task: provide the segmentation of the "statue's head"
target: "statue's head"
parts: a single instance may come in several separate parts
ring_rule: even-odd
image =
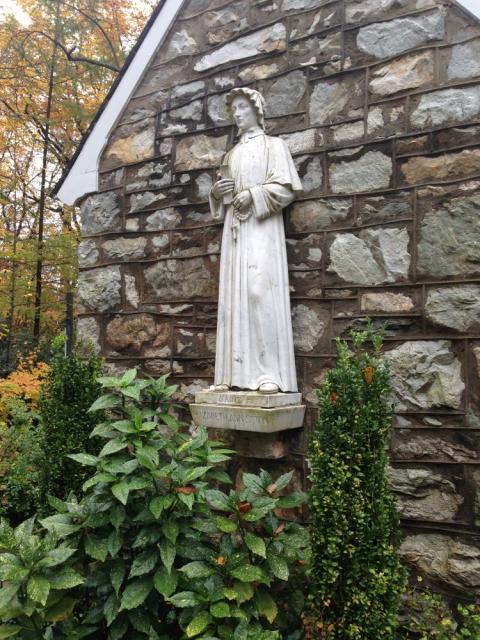
[[[240,131],[240,132],[247,131],[253,127],[260,126],[263,130],[264,126],[264,110],[265,102],[263,97],[258,91],[247,88],[236,88],[229,92],[226,99],[228,109],[231,113]]]

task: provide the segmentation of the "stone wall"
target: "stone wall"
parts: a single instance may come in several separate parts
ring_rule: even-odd
[[[377,322],[389,321],[386,345],[399,405],[392,438],[392,480],[407,535],[402,551],[407,561],[438,587],[461,597],[480,593],[480,548],[477,526],[480,520],[480,68],[480,26],[453,4],[439,0],[275,0],[249,1],[189,0],[126,109],[105,150],[101,166],[101,191],[82,202],[83,240],[80,247],[79,334],[93,339],[114,371],[138,364],[150,375],[171,373],[180,386],[182,400],[190,401],[195,391],[211,384],[214,367],[216,307],[221,227],[210,218],[206,197],[221,158],[236,134],[225,112],[224,99],[230,87],[248,85],[263,91],[268,105],[267,129],[287,140],[303,180],[305,195],[285,213],[299,384],[309,404],[304,435],[288,435],[272,449],[273,458],[288,450],[288,456],[276,466],[295,464],[303,484],[306,435],[317,416],[315,389],[333,362],[334,340],[371,317]],[[257,464],[253,459],[238,457],[237,467]]]

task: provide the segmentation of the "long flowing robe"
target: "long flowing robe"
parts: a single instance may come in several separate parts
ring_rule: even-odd
[[[287,145],[282,139],[268,136],[260,131],[253,134],[245,134],[240,141],[225,157],[223,164],[228,166],[235,185],[234,194],[249,190],[253,199],[248,210],[242,210],[240,215],[251,213],[246,220],[237,220],[232,206],[209,196],[213,218],[224,220],[221,256],[215,375],[215,384],[238,388],[255,390],[263,383],[275,383],[284,392],[297,391],[290,304],[288,270],[284,225],[282,210],[295,199],[295,192],[301,191],[302,186]]]

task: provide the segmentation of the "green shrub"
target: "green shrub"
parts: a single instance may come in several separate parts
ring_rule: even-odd
[[[301,593],[294,587],[304,570],[308,538],[300,525],[280,521],[274,511],[300,505],[306,497],[300,493],[281,496],[290,482],[291,473],[275,480],[267,473],[244,475],[245,489],[224,493],[217,486],[231,482],[221,466],[228,462],[231,451],[208,439],[206,430],[201,428],[192,434],[182,431],[182,426],[172,414],[174,386],[167,386],[165,378],[138,380],[134,369],[119,378],[99,378],[106,392],[94,403],[91,412],[110,410],[112,419],[99,424],[92,433],[107,442],[98,455],[79,453],[70,457],[94,472],[84,485],[86,495],[83,502],[52,500],[59,513],[42,520],[43,525],[58,536],[72,537],[90,570],[85,588],[92,607],[76,627],[76,633],[114,640],[202,638],[237,640],[272,640],[283,637],[299,638],[300,614],[303,604]],[[277,628],[283,628],[291,636],[281,636]]]
[[[78,598],[74,589],[84,582],[84,577],[73,567],[71,559],[76,549],[65,543],[58,543],[55,535],[50,533],[43,535],[34,532],[34,519],[30,518],[14,529],[4,520],[0,520],[0,580],[4,583],[0,589],[0,638],[20,638],[24,640],[33,640],[48,639],[67,636],[53,634],[53,628],[71,615]]]
[[[448,604],[442,596],[427,590],[411,589],[405,594],[404,620],[401,637],[410,640],[476,640],[480,638],[480,604],[461,604],[456,606],[456,620]]]
[[[336,367],[327,374],[320,393],[320,418],[313,434],[310,447],[312,534],[311,601],[312,613],[307,625],[307,637],[327,638],[331,640],[390,640],[394,638],[400,597],[405,585],[405,571],[400,563],[397,552],[401,536],[394,498],[389,488],[386,470],[388,441],[392,412],[389,400],[391,389],[388,367],[381,359],[382,336],[366,332],[352,332],[352,354],[344,341],[337,340],[338,356]],[[370,336],[373,343],[373,354],[365,350],[365,343]]]
[[[63,356],[63,346],[60,342],[55,347],[50,369],[45,382],[42,387],[39,408],[42,424],[44,459],[42,488],[44,503],[48,494],[63,498],[71,492],[80,493],[82,485],[88,475],[84,469],[72,464],[67,455],[71,453],[84,451],[94,453],[98,452],[98,445],[89,437],[96,423],[94,416],[87,411],[100,393],[100,384],[96,381],[101,369],[101,359],[91,355],[84,358],[75,353],[68,357]]]
[[[18,523],[32,515],[39,506],[40,498],[43,461],[42,443],[37,414],[30,409],[24,400],[10,398],[5,401],[5,408],[7,412],[7,422],[0,421],[0,514],[9,517],[13,522]]]

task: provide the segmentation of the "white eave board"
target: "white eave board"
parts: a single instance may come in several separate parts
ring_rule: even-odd
[[[88,135],[81,150],[65,177],[56,195],[64,204],[73,205],[84,195],[98,190],[98,173],[100,157],[112,131],[125,106],[137,87],[146,69],[162,42],[183,3],[183,0],[166,0],[159,13],[125,72],[114,92],[97,121]]]

